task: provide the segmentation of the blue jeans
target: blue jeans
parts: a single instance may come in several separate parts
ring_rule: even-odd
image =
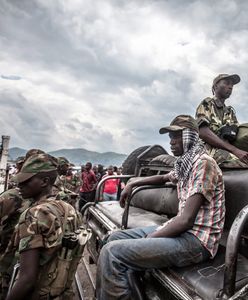
[[[117,193],[111,194],[104,192],[103,195],[103,201],[113,201],[117,200]]]
[[[171,238],[143,238],[148,234],[155,231],[158,226],[150,226],[115,232],[109,237],[108,242],[102,249],[99,257],[97,271],[96,294],[98,300],[109,300],[116,299],[123,300],[131,299],[131,293],[127,276],[127,272],[142,271],[146,269],[160,268],[172,266],[181,267],[200,262],[209,258],[210,254],[201,244],[199,240],[193,235],[186,232],[177,237]]]

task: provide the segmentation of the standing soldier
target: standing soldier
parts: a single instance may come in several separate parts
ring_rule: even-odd
[[[12,247],[18,250],[19,255],[20,267],[18,278],[6,299],[8,300],[45,299],[73,299],[73,293],[71,287],[73,273],[72,268],[73,261],[72,257],[73,251],[77,251],[76,242],[77,238],[72,239],[74,231],[78,229],[80,221],[74,208],[69,204],[60,200],[56,200],[50,196],[52,188],[57,176],[57,164],[53,158],[46,154],[38,154],[32,156],[26,160],[19,174],[16,175],[15,179],[18,183],[21,195],[24,199],[29,198],[33,198],[33,203],[21,216],[16,229],[15,237]]]
[[[16,261],[15,254],[13,251],[8,251],[7,249],[11,242],[15,227],[19,220],[20,215],[31,205],[32,201],[31,199],[23,199],[19,192],[17,185],[14,181],[11,181],[11,188],[6,191],[0,195],[0,278],[0,299],[5,299],[7,292],[11,275],[13,270],[13,267]],[[30,149],[25,156],[19,157],[16,161],[16,165],[17,173],[19,173],[26,159],[35,154],[44,153],[41,149]]]
[[[19,193],[19,189],[16,187],[6,191],[0,195],[0,299],[5,299],[7,293],[10,280],[13,269],[15,262],[15,253],[6,251],[11,240],[14,232],[15,227],[18,222],[20,215],[29,207],[31,202],[30,199],[23,199]]]
[[[58,168],[58,175],[54,184],[52,191],[53,195],[56,195],[56,199],[65,201],[72,205],[74,207],[76,206],[77,198],[78,198],[78,194],[73,191],[74,187],[70,185],[67,181],[67,180],[66,176],[69,169],[70,165],[69,161],[64,157],[59,157],[57,158]]]

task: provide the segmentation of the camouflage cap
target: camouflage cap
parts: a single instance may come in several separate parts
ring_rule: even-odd
[[[230,75],[228,74],[220,74],[215,78],[214,78],[213,82],[213,86],[221,80],[224,79],[230,79],[232,80],[234,85],[240,82],[240,80],[241,80],[239,75],[235,74]]]
[[[194,130],[198,132],[199,131],[198,126],[196,121],[192,116],[188,115],[180,115],[176,117],[175,117],[170,124],[170,126],[162,127],[159,131],[160,134],[162,134],[170,132],[180,131],[187,128]]]
[[[21,156],[16,159],[16,164],[22,164],[25,160],[25,156]]]
[[[30,156],[24,163],[20,171],[13,179],[16,182],[21,183],[40,173],[45,172],[57,171],[57,160],[53,157],[51,155],[45,154],[37,154]]]
[[[44,154],[45,152],[43,150],[39,149],[31,149],[27,151],[25,157],[25,159],[27,159],[31,156],[37,154]]]
[[[69,160],[64,157],[57,157],[58,165],[61,165],[59,166],[64,165],[70,165],[70,162],[68,161]]]

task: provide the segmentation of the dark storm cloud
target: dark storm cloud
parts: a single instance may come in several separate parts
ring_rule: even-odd
[[[2,133],[11,135],[11,145],[18,145],[26,148],[27,144],[30,147],[35,146],[35,145],[43,149],[49,147],[53,143],[51,139],[55,125],[47,113],[43,109],[40,105],[36,105],[32,104],[20,94],[16,93],[13,91],[1,91],[0,94],[1,103],[0,118]]]
[[[138,72],[129,64],[124,64],[118,55],[109,56],[107,53],[109,47],[108,40],[100,44],[94,36],[88,38],[86,32],[82,32],[80,39],[80,43],[74,43],[75,36],[72,35],[70,26],[64,27],[63,22],[64,18],[69,19],[59,3],[55,1],[55,10],[44,6],[38,1],[27,1],[3,1],[1,11],[0,25],[1,29],[1,38],[6,44],[14,57],[27,62],[36,66],[45,66],[55,70],[65,69],[72,73],[79,78],[86,78],[93,82],[99,89],[116,90],[121,85],[137,84],[142,85],[149,84],[156,74],[156,70],[151,70],[151,74],[145,72],[146,66],[142,72]],[[82,22],[86,28],[93,26],[98,17],[94,16],[82,15]],[[9,26],[14,23],[16,26]]]
[[[248,90],[247,65],[248,61],[247,48],[248,44],[247,23],[248,2],[244,1],[225,0],[215,1],[180,0],[95,1],[74,1],[10,0],[2,0],[0,8],[0,64],[2,76],[0,78],[1,127],[11,134],[13,144],[25,147],[35,145],[53,150],[59,147],[83,147],[91,150],[106,151],[111,150],[127,152],[140,145],[164,142],[168,138],[158,135],[158,129],[169,122],[176,114],[185,113],[193,115],[196,107],[203,98],[211,95],[211,83],[215,75],[222,72],[239,73],[242,79],[241,83],[235,88],[229,103],[234,105],[240,120],[245,122],[248,111],[245,101]]]

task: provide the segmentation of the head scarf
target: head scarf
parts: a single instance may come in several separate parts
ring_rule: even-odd
[[[183,152],[182,156],[178,157],[176,161],[175,162],[173,176],[178,180],[183,181],[183,185],[185,183],[189,176],[191,171],[194,159],[197,155],[202,153],[206,150],[205,149],[204,145],[199,138],[199,133],[194,130],[192,130],[187,128],[182,130]]]

